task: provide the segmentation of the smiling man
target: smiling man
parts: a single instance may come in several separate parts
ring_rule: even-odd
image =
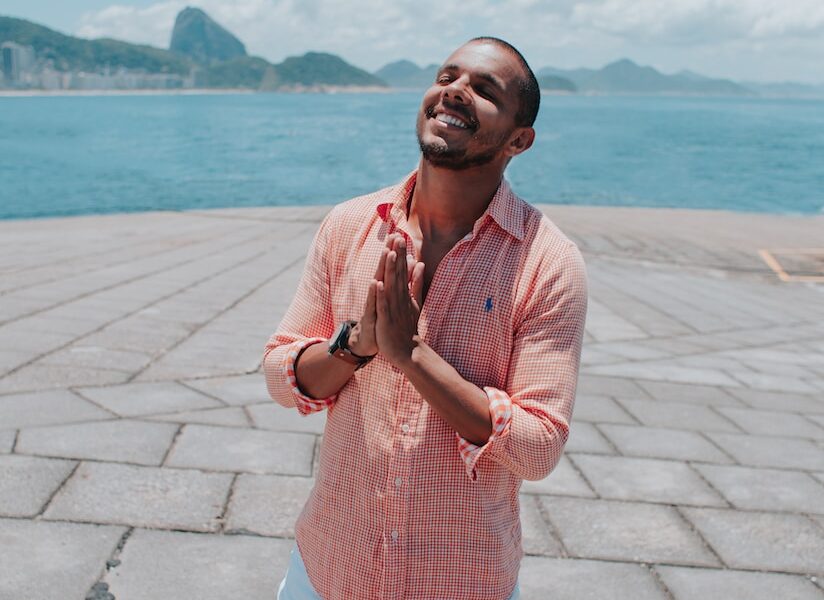
[[[545,479],[557,464],[567,438],[575,394],[587,301],[585,268],[579,251],[542,213],[516,196],[502,176],[509,161],[532,146],[540,92],[533,73],[517,49],[496,38],[475,38],[449,56],[423,98],[416,125],[422,155],[418,169],[398,185],[337,205],[325,218],[313,242],[295,298],[265,350],[263,365],[271,398],[304,414],[328,409],[315,487],[296,524],[296,545],[278,599],[375,600],[505,600],[518,597],[517,576],[522,555],[518,497],[521,481]]]

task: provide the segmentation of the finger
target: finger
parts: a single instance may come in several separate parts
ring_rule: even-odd
[[[376,302],[377,310],[376,308],[377,321],[381,322],[384,321],[388,318],[388,307],[386,297],[385,286],[383,281],[378,281],[376,284]]]
[[[409,273],[410,279],[413,274],[415,265],[417,262],[416,258],[413,255],[409,254],[407,256],[407,272]]]
[[[382,249],[375,275],[375,279],[379,281],[383,280],[386,262],[386,258],[390,250],[386,247]]]
[[[397,253],[393,250],[388,252],[385,263],[385,267],[383,276],[383,280],[390,288],[394,286],[395,278],[395,264],[397,260]]]
[[[407,261],[406,244],[405,240],[402,238],[395,243],[395,251],[397,252],[396,269],[396,284],[399,290],[407,290],[409,279],[407,268]]]
[[[414,267],[412,273],[411,294],[419,310],[422,306],[423,302],[423,285],[425,269],[425,264],[422,262],[417,262]]]
[[[367,293],[367,297],[362,321],[373,322],[376,318],[376,306],[377,284],[377,280],[372,280],[369,284]]]

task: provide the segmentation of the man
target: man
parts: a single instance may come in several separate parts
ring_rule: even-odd
[[[502,177],[507,163],[532,145],[540,93],[534,75],[517,49],[496,38],[476,38],[456,50],[439,70],[435,83],[424,95],[416,126],[422,155],[418,170],[398,185],[336,206],[325,218],[313,242],[295,299],[266,348],[263,365],[271,398],[304,414],[329,409],[315,486],[296,526],[296,547],[278,598],[460,600],[502,600],[518,597],[517,578],[522,553],[517,496],[522,479],[544,479],[559,461],[567,437],[575,392],[587,302],[585,270],[578,250],[544,215],[514,195]]]

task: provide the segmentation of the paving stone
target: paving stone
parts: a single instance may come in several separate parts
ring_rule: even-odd
[[[176,433],[178,426],[164,423],[151,423],[128,420],[115,420],[26,429],[20,430],[17,448],[17,453],[72,458],[126,462],[147,465],[160,465]]]
[[[263,404],[248,406],[247,410],[253,422],[255,427],[274,431],[288,431],[321,434],[325,431],[326,417],[326,411],[322,411],[303,416],[295,409],[288,409],[270,400]]]
[[[185,384],[193,388],[200,390],[209,395],[218,398],[228,404],[237,406],[255,404],[266,402],[273,402],[269,397],[264,377],[260,372],[255,374],[227,377],[222,377],[202,379],[186,380]],[[261,343],[261,357],[263,352]]]
[[[623,454],[633,456],[682,460],[689,460],[720,463],[729,463],[733,461],[696,432],[662,428],[640,427],[612,424],[599,425],[599,428]]]
[[[100,575],[102,567],[113,552],[126,528],[121,527],[66,523],[57,523],[16,519],[0,519],[0,597],[4,600],[24,600],[82,599]]]
[[[786,392],[809,393],[815,393],[817,390],[815,386],[808,382],[797,377],[790,377],[763,373],[743,372],[730,372],[730,375],[742,383],[747,387],[760,390]]]
[[[646,380],[663,381],[713,386],[736,386],[741,384],[721,370],[710,368],[689,367],[662,361],[650,361],[648,362],[633,362],[587,367],[584,373]]]
[[[149,420],[182,423],[192,423],[229,426],[238,427],[247,427],[251,424],[242,407],[230,407],[218,408],[167,414],[150,416],[144,417]]]
[[[771,435],[816,439],[820,440],[824,439],[824,428],[818,426],[799,415],[791,413],[743,408],[720,407],[718,410],[727,417],[739,425],[744,432],[752,434]]]
[[[0,516],[31,517],[37,515],[52,495],[71,472],[77,463],[73,461],[12,455],[0,456]]]
[[[816,415],[810,414],[812,415],[807,415],[806,418],[824,428],[824,415]]]
[[[0,421],[4,428],[17,428],[106,419],[112,419],[111,414],[67,390],[57,390],[0,396]]]
[[[236,480],[227,513],[225,530],[229,532],[250,532],[259,535],[281,537],[294,537],[294,525],[308,498],[314,485],[314,479],[307,477],[256,475],[241,474]]]
[[[824,486],[817,482],[807,474],[798,472],[759,468],[697,464],[693,466],[736,508],[788,512],[824,513]]]
[[[649,426],[702,431],[741,432],[742,430],[729,420],[720,415],[709,407],[693,404],[659,401],[652,401],[620,399],[620,404],[642,423]]]
[[[564,455],[548,477],[538,481],[532,481],[524,480],[521,487],[521,492],[528,494],[553,494],[592,498],[596,496],[590,487],[573,466],[568,457]]]
[[[121,416],[136,416],[178,412],[182,411],[208,408],[223,407],[221,403],[200,393],[174,382],[163,382],[159,383],[132,383],[124,385],[99,388],[83,388],[79,390],[82,395]]]
[[[4,430],[0,430],[0,454],[6,453],[10,453],[13,448],[17,433],[16,430],[10,429],[6,429]]]
[[[609,456],[575,455],[570,458],[578,467],[600,496],[608,499],[631,500],[702,506],[727,506],[726,502],[714,491],[685,463],[652,459]]]
[[[824,531],[815,527],[809,518],[799,515],[758,512],[743,512],[732,510],[704,508],[685,508],[681,510],[728,566],[735,568],[781,571],[822,575],[824,571]]]
[[[131,375],[125,371],[52,365],[33,363],[0,379],[0,394],[30,392],[60,388],[90,385],[100,386],[124,383]]]
[[[133,525],[139,527],[178,529],[197,531],[216,531],[220,525],[219,519],[232,481],[231,474],[205,473],[194,470],[173,469],[102,463],[83,463],[55,497],[44,514],[45,518],[52,519]]]
[[[654,567],[664,583],[678,600],[704,600],[716,598],[727,600],[773,600],[781,598],[797,600],[821,600],[822,592],[812,583],[803,577],[776,573],[762,573],[747,571],[725,570],[685,567],[661,566]]]
[[[572,555],[585,558],[599,558],[635,562],[660,562],[704,566],[718,566],[718,561],[681,517],[676,510],[668,506],[600,500],[578,499],[555,497],[540,497],[544,510],[559,533],[563,544]]]
[[[599,431],[590,423],[573,421],[570,427],[570,433],[565,448],[567,452],[578,452],[608,454],[615,454],[615,450],[607,441]]]
[[[42,364],[89,368],[102,368],[133,373],[145,368],[150,362],[152,357],[144,353],[107,348],[102,346],[82,344],[83,345],[74,345],[51,354],[42,360]]]
[[[589,394],[615,397],[638,398],[647,398],[648,394],[634,381],[628,378],[618,377],[602,376],[582,373],[579,377],[577,389],[577,394],[582,395],[589,395]]]
[[[726,390],[731,394],[738,398],[747,405],[754,408],[777,411],[798,412],[817,414],[824,414],[824,399],[820,395],[795,394],[783,392],[773,392],[739,388]]]
[[[527,556],[522,561],[519,576],[519,584],[523,600],[541,599],[566,600],[667,600],[668,596],[662,590],[648,570],[639,565],[623,563],[590,560],[549,558]]]
[[[306,434],[196,425],[185,425],[167,461],[167,466],[173,466],[266,474],[298,475],[311,476],[314,436]]]
[[[824,450],[810,441],[783,437],[712,433],[706,433],[710,438],[743,465],[765,467],[786,468],[808,470],[818,470],[824,467]]]
[[[294,542],[290,540],[238,535],[222,536],[138,529],[128,540],[120,556],[121,563],[106,574],[105,579],[110,585],[110,592],[119,600],[141,600],[167,598],[182,598],[202,600],[225,600],[235,598],[275,599],[278,584],[287,570],[290,552]]]
[[[582,421],[604,423],[612,423],[637,424],[636,420],[612,399],[606,396],[602,396],[589,394],[584,395],[578,394],[576,398],[573,415],[573,423]]]
[[[540,512],[540,505],[536,496],[526,495],[520,495],[520,519],[522,534],[522,544],[525,554],[534,555],[555,556],[559,557],[563,555],[563,551],[559,541],[555,537]]]
[[[639,381],[638,384],[655,400],[667,402],[674,402],[712,406],[741,406],[742,402],[730,394],[735,390],[728,390],[719,387],[654,381]]]

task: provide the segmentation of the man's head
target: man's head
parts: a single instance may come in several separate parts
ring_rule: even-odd
[[[417,123],[417,136],[424,159],[434,166],[457,170],[494,163],[502,170],[511,158],[529,148],[534,138],[533,124],[537,115],[540,99],[540,91],[534,75],[521,54],[508,43],[496,38],[482,37],[471,40],[456,50],[439,69],[434,84],[425,92]]]

